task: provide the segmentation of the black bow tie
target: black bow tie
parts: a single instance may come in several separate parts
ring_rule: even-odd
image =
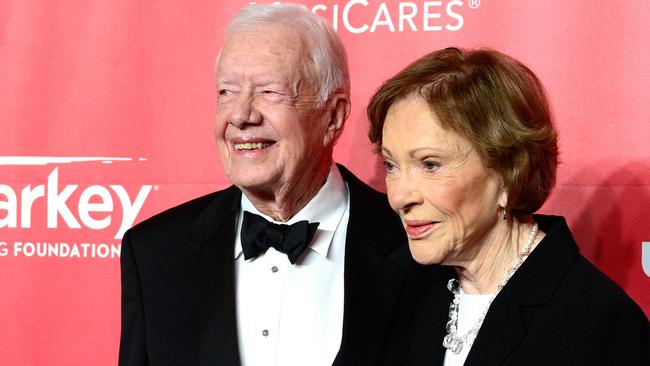
[[[242,247],[245,259],[253,258],[266,251],[270,246],[281,252],[287,254],[289,260],[293,265],[308,246],[316,231],[319,223],[310,223],[305,220],[297,222],[291,225],[277,224],[268,221],[264,218],[258,215],[245,211],[244,214],[241,232],[241,239]]]

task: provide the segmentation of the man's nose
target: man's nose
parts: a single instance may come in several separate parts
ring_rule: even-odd
[[[256,125],[262,122],[262,115],[257,107],[253,96],[242,93],[234,103],[234,105],[228,116],[228,123],[236,126],[240,128],[244,127],[246,125]]]

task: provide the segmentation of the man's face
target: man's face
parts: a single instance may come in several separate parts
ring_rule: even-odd
[[[305,44],[295,33],[287,29],[275,27],[262,27],[257,29],[233,34],[228,38],[220,55],[216,70],[218,97],[215,130],[217,145],[225,171],[232,183],[246,191],[271,196],[279,192],[292,189],[303,176],[309,177],[314,170],[323,168],[323,161],[329,161],[331,153],[327,148],[335,136],[327,129],[332,115],[317,106],[317,79],[311,74]]]

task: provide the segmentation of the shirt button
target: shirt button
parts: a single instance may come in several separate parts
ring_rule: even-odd
[[[267,329],[263,329],[265,330],[262,330],[262,335],[265,337],[269,335],[269,331]]]
[[[271,271],[274,273],[278,272],[278,268],[277,266],[273,266],[272,268],[271,266]]]

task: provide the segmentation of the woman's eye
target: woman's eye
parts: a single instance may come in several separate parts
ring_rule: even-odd
[[[387,173],[391,173],[395,171],[396,170],[396,166],[392,163],[388,161],[383,161],[383,164]]]
[[[440,164],[436,161],[435,161],[426,160],[422,162],[422,165],[425,171],[430,172],[432,172],[439,168]]]

